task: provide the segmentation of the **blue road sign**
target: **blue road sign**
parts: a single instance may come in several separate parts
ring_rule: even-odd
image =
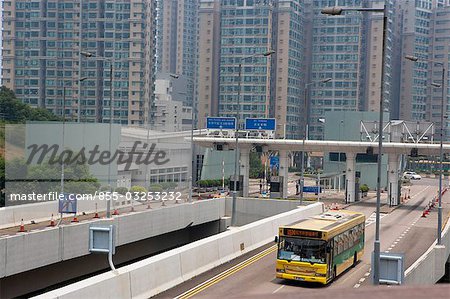
[[[273,131],[275,130],[276,122],[274,118],[247,118],[245,121],[245,129],[248,130],[264,130]]]
[[[236,118],[232,117],[207,117],[207,124],[206,128],[209,129],[236,129]]]
[[[275,166],[275,167],[279,167],[279,157],[277,156],[273,156],[271,157],[270,158],[270,166],[271,168]]]
[[[75,194],[64,193],[64,197],[63,199],[59,199],[59,213],[77,213],[77,202]]]
[[[318,186],[304,186],[303,188],[303,192],[308,193],[313,193],[317,194],[320,190],[320,187]]]

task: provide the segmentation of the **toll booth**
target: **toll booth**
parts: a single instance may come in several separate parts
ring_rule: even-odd
[[[242,197],[243,195],[243,187],[242,189],[243,183],[243,175],[240,175],[236,185],[237,195],[238,197]],[[230,176],[229,184],[229,188],[230,192],[232,192],[234,191],[234,187],[235,177],[233,174],[232,176]]]
[[[283,195],[283,176],[271,176],[270,183],[270,198],[281,198]]]

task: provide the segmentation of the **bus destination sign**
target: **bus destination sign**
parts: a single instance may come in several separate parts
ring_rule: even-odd
[[[284,235],[289,236],[305,237],[314,238],[321,238],[322,236],[322,232],[318,231],[301,230],[297,229],[293,229],[285,228],[284,231]]]

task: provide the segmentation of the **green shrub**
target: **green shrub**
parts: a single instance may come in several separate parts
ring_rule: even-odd
[[[161,192],[163,191],[163,187],[159,184],[154,184],[150,186],[149,189],[150,192]]]
[[[99,191],[104,191],[102,192],[106,191],[109,191],[110,189],[110,187],[108,186],[101,186]]]
[[[137,192],[141,193],[139,192],[144,192],[146,193],[147,191],[145,187],[137,185],[134,186],[133,185],[130,189],[130,192]]]
[[[197,185],[200,187],[221,187],[222,185],[222,179],[216,179],[212,180],[208,179],[209,180],[201,180],[197,181]],[[224,182],[225,185],[228,185],[229,183],[229,179],[225,179]]]
[[[129,190],[125,187],[117,187],[115,190],[115,192],[120,193],[118,194],[125,195],[128,191]]]
[[[364,193],[368,192],[369,190],[369,188],[367,184],[364,184],[360,186],[360,191]]]

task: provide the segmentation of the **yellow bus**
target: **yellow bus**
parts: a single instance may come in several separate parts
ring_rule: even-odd
[[[350,267],[355,265],[361,259],[364,249],[364,238],[365,216],[361,213],[344,210],[331,211],[312,217],[302,220],[290,226],[283,226],[279,228],[279,235],[276,239],[278,246],[276,269],[276,276],[277,278],[326,284],[330,282],[336,277]]]

